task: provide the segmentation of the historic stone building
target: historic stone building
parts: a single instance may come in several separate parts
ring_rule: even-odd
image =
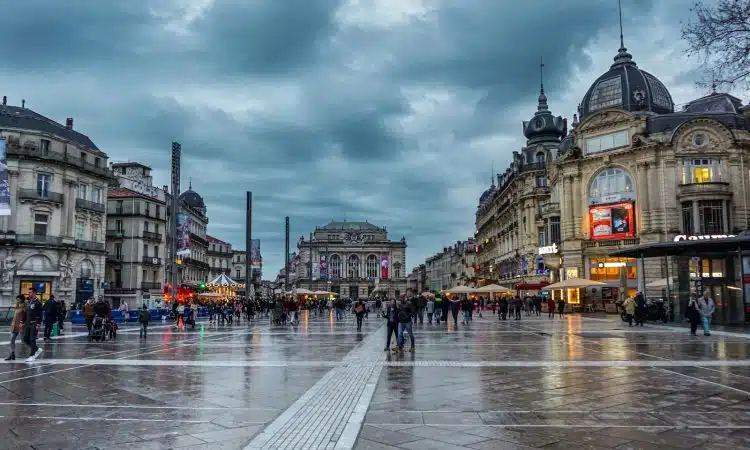
[[[371,296],[376,290],[389,297],[395,297],[406,294],[406,241],[404,237],[397,241],[388,240],[387,229],[366,222],[335,221],[321,227],[317,227],[310,238],[300,237],[297,245],[299,257],[297,262],[290,262],[289,286],[301,287],[313,290],[326,290],[339,293],[343,297],[354,299]]]
[[[457,285],[475,285],[477,268],[476,255],[477,246],[475,240],[471,238],[463,241],[458,241],[450,247],[443,247],[442,251],[426,259],[422,269],[424,278],[423,289],[436,292],[452,288]]]
[[[572,133],[562,141],[559,153],[548,173],[552,184],[559,191],[563,233],[559,257],[564,277],[584,277],[608,283],[605,301],[643,289],[649,296],[664,296],[664,286],[653,287],[649,282],[667,277],[667,258],[642,260],[608,257],[610,251],[646,243],[671,242],[684,236],[712,236],[718,238],[747,230],[750,215],[748,170],[750,135],[748,131],[750,111],[734,96],[715,92],[686,104],[681,111],[676,111],[669,91],[656,77],[638,67],[630,54],[622,45],[610,69],[593,83],[583,98]],[[720,257],[690,262],[690,273],[702,278],[719,306],[717,318],[724,321],[736,321],[744,311],[739,290],[731,290],[726,286],[739,283],[738,261]],[[670,267],[678,261],[669,260]]]
[[[184,214],[191,220],[188,232],[189,238],[189,255],[178,258],[179,265],[178,269],[180,285],[194,286],[208,282],[211,271],[208,254],[209,244],[207,238],[207,228],[209,221],[205,204],[203,198],[192,189],[192,182],[187,190],[179,195],[179,213]]]
[[[85,135],[73,129],[73,118],[67,118],[65,126],[25,107],[11,106],[3,96],[0,113],[0,145],[6,146],[6,159],[2,162],[7,170],[7,187],[10,215],[0,216],[0,257],[2,261],[0,277],[0,306],[12,305],[16,295],[34,286],[45,299],[52,293],[70,305],[73,301],[99,294],[104,280],[105,258],[105,218],[107,187],[112,177],[107,167],[107,156]]]
[[[557,190],[550,187],[547,176],[547,162],[556,156],[561,140],[567,133],[567,121],[559,116],[555,117],[549,110],[543,84],[538,101],[537,111],[529,121],[523,123],[523,131],[528,144],[518,152],[514,151],[511,164],[505,171],[497,176],[497,186],[493,177],[492,185],[480,197],[475,219],[476,229],[476,266],[475,281],[479,284],[498,283],[523,290],[537,289],[550,280],[551,270],[540,255],[546,248],[559,243],[561,239],[559,198]]]
[[[209,281],[214,280],[218,275],[225,274],[233,278],[232,269],[234,263],[233,258],[235,254],[230,243],[221,240],[212,236],[208,235],[207,238],[208,245],[206,253],[210,268],[209,273]],[[240,282],[237,278],[233,280]]]

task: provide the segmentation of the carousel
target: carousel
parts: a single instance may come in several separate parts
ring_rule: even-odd
[[[236,300],[239,297],[237,291],[246,287],[243,283],[236,282],[225,274],[221,274],[212,281],[206,284],[207,292],[200,293],[196,295],[200,300],[207,302],[214,302],[219,301],[223,302]]]

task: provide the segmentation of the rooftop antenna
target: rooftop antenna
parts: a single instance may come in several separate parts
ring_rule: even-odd
[[[540,57],[540,93],[544,94],[543,77],[543,72],[544,66],[543,57],[544,56]]]
[[[712,83],[712,95],[713,95],[717,94],[717,90],[716,92],[717,86],[717,81],[714,79]]]
[[[189,190],[192,190],[192,177],[189,177]]]

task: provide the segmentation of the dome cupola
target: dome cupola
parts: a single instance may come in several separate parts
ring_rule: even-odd
[[[538,99],[537,111],[530,121],[523,121],[523,132],[528,141],[528,144],[547,141],[552,141],[559,142],[565,133],[565,123],[563,118],[559,116],[555,117],[549,110],[543,84],[543,69],[544,65],[542,61],[540,65],[540,73],[541,77],[540,92]]]
[[[598,78],[590,87],[579,106],[579,115],[581,120],[596,111],[608,108],[616,108],[633,112],[643,111],[659,114],[668,114],[674,112],[674,105],[671,95],[663,83],[654,76],[638,67],[625,46],[622,31],[622,18],[620,13],[620,47],[609,70]]]

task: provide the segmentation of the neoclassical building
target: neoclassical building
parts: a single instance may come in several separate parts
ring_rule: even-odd
[[[377,290],[390,298],[406,294],[406,241],[404,237],[397,241],[388,240],[387,229],[366,222],[333,221],[326,225],[315,229],[307,239],[303,236],[297,241],[298,257],[294,264],[290,264],[289,285],[314,290],[326,290],[339,293],[343,297],[354,299],[367,297]]]
[[[597,294],[613,301],[625,292],[645,290],[648,296],[664,296],[664,285],[649,282],[666,278],[669,264],[672,276],[680,262],[672,259],[609,258],[610,251],[648,243],[671,242],[681,236],[721,236],[737,234],[748,229],[750,195],[749,109],[733,96],[716,92],[688,103],[678,112],[667,88],[654,76],[638,67],[632,57],[622,45],[610,69],[595,80],[583,98],[571,133],[562,141],[557,155],[548,169],[551,186],[559,192],[562,238],[557,259],[564,277],[584,277],[607,283],[610,288]],[[720,306],[717,316],[722,321],[736,321],[744,312],[739,293],[726,287],[736,282],[738,261],[722,257],[690,261],[690,273],[703,281]]]
[[[107,188],[112,177],[107,167],[107,156],[85,135],[74,129],[72,118],[67,118],[65,126],[28,108],[8,105],[4,96],[0,108],[0,146],[6,147],[6,157],[2,162],[7,173],[7,183],[3,183],[9,201],[10,215],[0,216],[0,258],[2,262],[0,273],[0,306],[12,305],[16,294],[26,294],[30,287],[35,287],[43,299],[53,294],[70,304],[101,293],[105,275],[105,240]]]

